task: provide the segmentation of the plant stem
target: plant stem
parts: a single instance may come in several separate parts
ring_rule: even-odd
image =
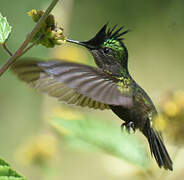
[[[40,36],[39,38],[35,40],[35,41],[22,51],[21,55],[17,57],[17,58],[23,55],[29,50],[36,45],[36,43],[44,36]]]
[[[2,46],[7,53],[11,56],[12,56],[12,54],[8,48],[7,47],[5,43],[2,43]]]
[[[17,60],[17,58],[21,56],[23,52],[23,51],[27,46],[28,44],[35,35],[39,30],[42,25],[48,16],[59,0],[53,0],[49,6],[46,10],[44,14],[42,15],[40,19],[35,26],[30,34],[29,33],[26,39],[19,48],[8,60],[2,67],[0,70],[0,76]]]

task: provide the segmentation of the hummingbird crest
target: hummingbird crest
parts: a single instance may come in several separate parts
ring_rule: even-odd
[[[120,76],[123,74],[118,70],[123,69],[124,72],[127,71],[128,61],[128,51],[124,44],[122,40],[123,40],[122,36],[129,32],[129,30],[123,31],[122,32],[123,26],[117,29],[117,25],[116,25],[111,29],[107,29],[107,24],[105,24],[93,38],[88,41],[82,42],[81,43],[88,48],[91,52],[94,58],[97,65],[101,68],[113,74],[115,74]]]
[[[108,44],[113,44],[112,41],[116,42],[119,41],[119,43],[122,43],[122,40],[125,39],[121,37],[129,32],[129,30],[123,31],[122,33],[122,28],[123,30],[124,26],[122,26],[116,30],[117,24],[111,29],[109,28],[107,31],[107,27],[108,23],[106,24],[105,24],[93,38],[88,41],[83,42],[83,43],[90,45],[94,47],[101,47],[105,42],[105,44],[110,43]]]

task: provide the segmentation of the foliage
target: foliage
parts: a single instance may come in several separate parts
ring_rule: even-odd
[[[26,180],[26,179],[15,171],[16,170],[11,169],[11,168],[8,163],[7,164],[4,160],[0,159],[0,180]]]
[[[0,12],[0,44],[4,43],[7,39],[8,38],[10,33],[11,33],[11,27],[8,22],[5,16],[4,18]]]
[[[109,154],[137,165],[144,167],[146,167],[148,163],[148,158],[146,154],[145,149],[136,138],[124,131],[122,133],[119,128],[110,123],[100,122],[102,121],[91,119],[78,119],[72,120],[64,119],[60,117],[53,117],[53,121],[56,128],[63,135],[65,142],[73,146],[78,147],[87,147],[90,149],[99,149]]]

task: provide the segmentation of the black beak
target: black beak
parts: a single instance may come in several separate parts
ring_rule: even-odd
[[[100,46],[100,45],[104,43],[105,39],[107,39],[107,35],[106,31],[107,27],[107,24],[105,24],[95,36],[91,39],[87,41],[82,42],[74,40],[67,39],[67,42],[69,42],[81,45],[89,49],[90,50],[98,49]]]
[[[68,39],[65,41],[73,43],[84,46],[85,47],[91,50],[94,49],[94,46],[91,45],[86,42],[82,42],[75,40]]]

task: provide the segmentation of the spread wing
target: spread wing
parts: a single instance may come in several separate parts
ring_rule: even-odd
[[[46,93],[51,96],[58,98],[60,101],[64,101],[69,104],[73,104],[81,106],[86,106],[91,108],[100,109],[106,109],[110,107],[107,105],[120,105],[125,107],[129,107],[133,104],[132,100],[132,96],[122,93],[118,88],[117,79],[113,78],[107,73],[98,68],[93,67],[76,63],[69,62],[61,60],[49,61],[39,61],[28,59],[23,60],[19,61],[12,66],[12,70],[17,74],[20,79],[30,84],[32,87],[37,89],[42,92]]]

